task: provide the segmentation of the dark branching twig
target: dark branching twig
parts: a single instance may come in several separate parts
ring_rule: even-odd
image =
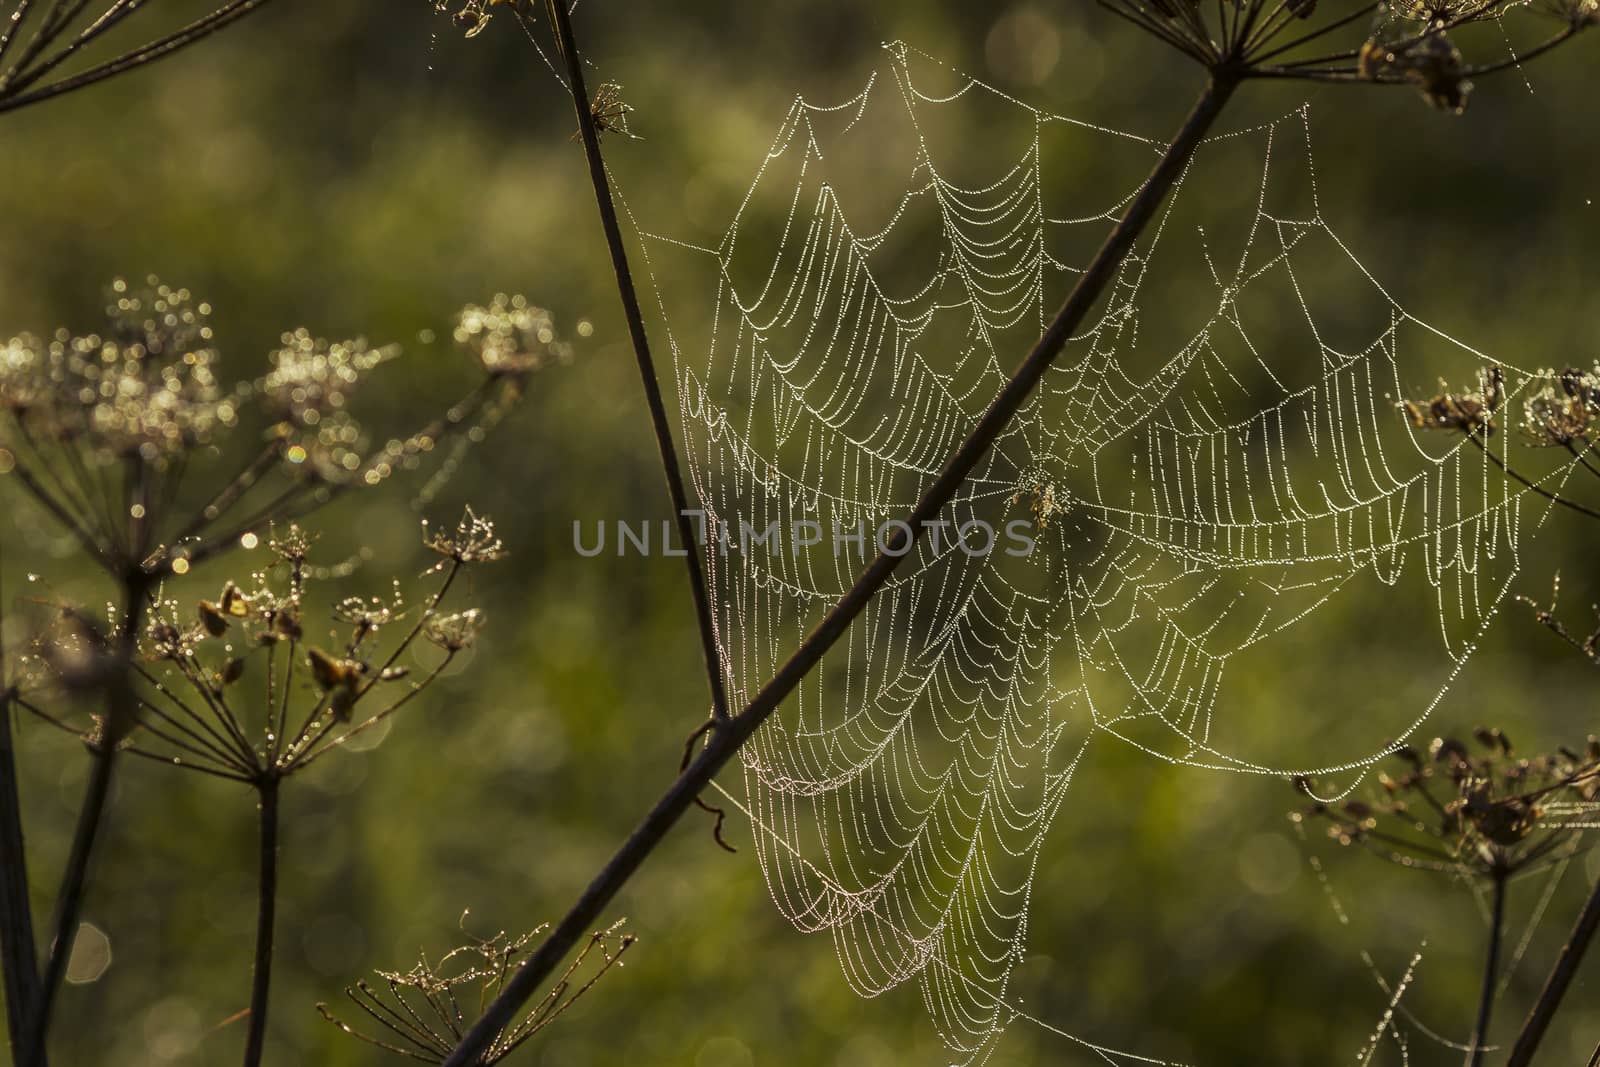
[[[1484,978],[1466,1067],[1481,1067],[1499,981],[1508,882],[1527,871],[1572,857],[1580,846],[1583,823],[1572,816],[1592,810],[1600,799],[1600,739],[1590,737],[1581,751],[1566,747],[1529,757],[1518,756],[1503,730],[1481,727],[1473,733],[1485,752],[1475,756],[1464,742],[1450,738],[1435,738],[1426,757],[1408,746],[1396,746],[1397,774],[1380,773],[1371,800],[1350,799],[1338,805],[1318,799],[1313,783],[1303,777],[1294,784],[1314,802],[1309,809],[1291,814],[1294,821],[1326,820],[1330,837],[1344,845],[1361,844],[1382,858],[1409,869],[1437,872],[1487,887],[1492,897]],[[1598,886],[1568,939],[1514,1049],[1507,1067],[1526,1067],[1569,985],[1600,920],[1600,890]]]
[[[74,33],[69,32],[87,6],[87,0],[51,0],[38,17],[30,20],[35,0],[12,0],[0,10],[0,62],[5,59],[12,46],[27,36],[27,41],[11,63],[0,67],[0,114],[52,99],[156,62],[202,40],[267,5],[272,0],[232,0],[172,32],[81,71],[51,81],[47,78],[89,45],[146,6],[145,0],[110,0],[103,11]],[[31,36],[19,31],[31,27]]]
[[[60,330],[49,343],[24,334],[0,345],[0,421],[7,465],[27,493],[71,534],[120,591],[120,614],[102,629],[73,609],[61,613],[72,640],[50,646],[76,649],[84,663],[60,663],[60,682],[99,700],[104,710],[84,737],[94,760],[56,902],[48,959],[20,1035],[19,1065],[42,1067],[52,1009],[69,961],[116,767],[121,752],[255,785],[308,764],[399,709],[428,681],[414,685],[365,722],[351,722],[352,709],[377,683],[398,677],[392,659],[370,676],[355,671],[356,652],[324,658],[341,680],[320,684],[321,700],[292,734],[284,729],[294,660],[301,654],[297,621],[284,637],[283,685],[262,746],[251,744],[224,692],[243,656],[212,669],[188,657],[204,631],[214,637],[250,611],[250,598],[233,586],[218,605],[201,601],[198,621],[162,618],[161,582],[234,548],[255,546],[274,523],[293,521],[346,492],[380,485],[447,441],[471,442],[518,398],[529,373],[569,355],[545,312],[520,297],[497,296],[488,306],[463,309],[454,338],[481,378],[461,401],[417,432],[362,455],[364,434],[345,403],[371,372],[396,354],[358,340],[329,343],[301,330],[286,335],[269,373],[230,394],[216,381],[209,305],[152,278],[147,289],[114,282],[104,334]],[[201,492],[199,510],[180,509],[196,457],[237,427],[247,407],[269,422],[266,448]],[[471,515],[455,535],[439,533],[428,546],[456,560],[491,558],[498,545],[491,526]],[[477,615],[434,618],[434,599],[403,646],[420,635],[445,647],[447,662],[475,633]],[[251,1055],[259,1057],[270,963],[271,901],[263,901],[264,933],[251,1025]],[[79,732],[30,699],[17,705],[70,732]],[[292,526],[285,551],[304,563],[304,540]],[[156,680],[145,661],[166,662],[177,681]],[[265,607],[281,625],[290,614],[274,601]],[[23,869],[8,862],[4,881]]]

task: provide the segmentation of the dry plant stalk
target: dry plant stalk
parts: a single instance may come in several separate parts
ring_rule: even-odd
[[[8,0],[0,5],[0,113],[55,98],[159,61],[265,7],[271,0],[229,0],[189,23],[73,73],[63,73],[77,57],[150,6],[143,0],[104,0],[90,10],[90,0]]]
[[[1314,819],[1328,822],[1328,835],[1343,845],[1361,845],[1379,857],[1409,869],[1437,872],[1488,887],[1491,903],[1485,967],[1468,1062],[1473,1067],[1483,1062],[1498,982],[1508,884],[1512,878],[1539,867],[1571,858],[1582,846],[1583,829],[1600,809],[1600,739],[1590,736],[1581,751],[1564,747],[1550,753],[1519,758],[1504,731],[1482,726],[1473,732],[1481,752],[1454,738],[1435,738],[1426,757],[1406,745],[1393,750],[1398,772],[1379,774],[1376,794],[1335,806],[1316,799],[1316,784],[1302,777],[1295,785],[1315,803],[1291,816],[1297,823]],[[1600,891],[1597,887],[1525,1029],[1510,1063],[1525,1065],[1543,1032],[1544,1022],[1558,1005],[1571,976],[1559,981],[1565,970],[1573,970],[1594,933],[1595,918],[1600,918]]]
[[[18,1064],[43,1065],[48,1025],[71,951],[115,767],[123,751],[255,786],[262,800],[262,944],[270,955],[279,780],[373,723],[350,724],[357,703],[388,678],[394,659],[367,673],[359,656],[385,608],[345,604],[351,626],[367,631],[337,654],[299,646],[298,618],[308,542],[292,523],[346,493],[371,489],[441,453],[446,474],[521,395],[527,375],[571,356],[547,313],[521,297],[496,296],[489,304],[463,309],[453,338],[477,373],[465,396],[412,432],[373,445],[351,409],[362,385],[399,353],[359,339],[329,343],[302,329],[285,333],[265,375],[227,390],[219,381],[209,304],[152,277],[142,288],[119,279],[111,287],[105,330],[85,333],[59,328],[46,340],[25,333],[0,346],[0,476],[12,477],[118,588],[118,599],[102,620],[69,606],[61,611],[50,670],[57,682],[101,702],[102,710],[85,736],[94,762],[52,919],[51,953],[36,984],[26,980],[24,928],[33,929],[25,892],[0,879],[0,915],[6,916],[7,1001],[23,1013],[11,1032]],[[207,666],[195,653],[232,629],[255,629],[254,641],[283,671],[276,714],[257,741],[247,737],[229,697],[245,657]],[[272,587],[266,576],[224,586],[216,601],[200,601],[192,616],[164,594],[164,583],[225,552],[257,545],[279,523],[289,528],[273,545],[290,572],[287,591]],[[429,535],[430,547],[446,557],[446,580],[420,613],[414,633],[442,645],[447,658],[472,639],[477,615],[436,616],[437,602],[460,567],[490,559],[499,548],[490,525],[469,514],[455,534]],[[298,729],[283,722],[291,698],[290,673],[304,656],[322,694]],[[231,435],[259,431],[254,457],[220,470],[209,459]],[[260,959],[248,1063],[260,1059],[270,959]],[[20,842],[20,805],[13,776],[0,776],[0,828]],[[18,706],[77,732],[33,695],[6,690]],[[177,671],[177,680],[158,678],[150,663]],[[412,698],[408,690],[381,717]]]

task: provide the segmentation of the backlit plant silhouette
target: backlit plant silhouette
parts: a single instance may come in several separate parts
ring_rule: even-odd
[[[425,955],[406,972],[376,972],[381,986],[360,980],[344,991],[348,999],[380,1032],[375,1036],[338,1019],[324,1003],[316,1006],[323,1017],[347,1033],[375,1047],[404,1058],[437,1064],[443,1062],[547,928],[542,926],[512,939],[504,933],[451,950],[434,964]],[[548,992],[530,1006],[525,1016],[497,1034],[478,1061],[485,1066],[500,1062],[561,1016],[609,972],[636,941],[633,936],[619,933],[621,921],[604,930],[594,932]],[[584,967],[591,956],[599,956],[596,967]]]
[[[492,559],[500,545],[476,517],[429,542],[446,560],[441,580],[406,623],[400,601],[341,603],[342,638],[310,640],[301,605],[307,541],[291,524],[340,493],[383,483],[463,427],[494,419],[531,371],[565,355],[544,312],[511,298],[464,311],[454,336],[477,359],[480,383],[463,401],[421,430],[372,450],[346,402],[390,356],[359,341],[328,345],[303,330],[287,335],[268,375],[233,393],[216,384],[205,308],[180,289],[134,295],[119,287],[109,335],[18,338],[5,351],[4,401],[12,416],[3,464],[118,586],[119,600],[103,623],[75,609],[63,613],[54,673],[103,703],[88,740],[96,764],[61,894],[44,981],[37,981],[21,864],[8,865],[3,905],[7,987],[21,1064],[41,1064],[54,991],[59,986],[115,761],[123,751],[255,786],[263,795],[263,884],[273,882],[267,794],[284,778],[396,711],[432,679],[398,675],[398,651],[375,653],[381,635],[409,625],[400,648],[428,638],[445,661],[466,646],[480,619],[469,611],[435,614],[459,568]],[[568,986],[589,951],[601,950],[607,968],[621,951],[594,931],[605,909],[717,774],[825,656],[885,585],[926,528],[953,499],[1099,304],[1235,95],[1254,80],[1286,80],[1404,90],[1443,112],[1461,114],[1478,83],[1539,57],[1597,24],[1596,0],[1443,0],[1431,4],[1313,0],[1103,0],[1102,7],[1133,24],[1204,77],[1194,108],[1134,197],[1126,202],[1042,334],[958,445],[939,461],[891,540],[743,708],[731,706],[701,558],[692,550],[683,557],[707,675],[709,720],[690,736],[703,746],[556,925],[510,942],[498,937],[446,957],[447,966],[381,975],[389,995],[358,983],[350,999],[391,1036],[369,1039],[402,1056],[464,1067],[507,1055],[591,986]],[[624,132],[629,109],[612,81],[590,94],[568,4],[560,0],[429,0],[470,37],[499,22],[517,25],[537,47],[551,40],[574,111],[681,542],[698,540],[600,143],[604,132]],[[1426,847],[1491,879],[1510,862],[1535,862],[1566,843],[1539,821],[1544,810],[1500,763],[1483,769],[1452,750],[1445,766],[1461,807],[1455,823],[1423,824]],[[1447,394],[1403,408],[1418,429],[1460,432],[1484,448],[1500,403],[1498,380],[1486,373],[1477,394]],[[163,584],[224,551],[265,536],[277,546],[277,571],[176,600]],[[195,493],[186,470],[195,447],[246,423],[246,408],[263,422],[266,444],[256,459]],[[1587,447],[1594,384],[1561,380],[1532,429],[1573,450]],[[29,88],[71,54],[33,66],[45,47],[29,45],[0,83],[0,99],[15,107],[46,92]],[[1059,512],[1053,484],[1042,475],[1020,487],[1041,527]],[[1550,27],[1535,45],[1509,53],[1499,32],[1513,19]],[[1372,814],[1342,809],[1336,823],[1353,843],[1384,832]],[[6,773],[4,842],[21,857],[14,774]],[[49,43],[84,5],[52,4],[34,40]],[[1576,763],[1544,766],[1536,790],[1580,787]],[[267,994],[257,998],[247,1062],[259,1062]],[[232,696],[253,679],[262,695],[252,721]],[[270,945],[272,893],[263,892],[263,929]],[[460,990],[473,990],[481,1011],[459,1010]],[[1524,485],[1577,508],[1564,497],[1527,480]],[[1495,758],[1511,759],[1502,737]]]
[[[261,378],[224,387],[207,302],[153,278],[143,287],[113,282],[104,331],[19,335],[0,347],[0,466],[118,588],[118,598],[103,620],[65,606],[46,663],[57,682],[101,704],[85,737],[93,764],[51,924],[50,950],[42,970],[35,960],[10,733],[0,763],[0,844],[7,846],[0,890],[7,1002],[18,1063],[42,1063],[53,1003],[70,959],[101,822],[119,755],[126,752],[254,785],[263,799],[262,917],[249,1063],[261,1057],[270,962],[278,781],[409,703],[423,685],[402,680],[396,659],[420,637],[439,646],[446,662],[471,642],[481,618],[471,610],[442,616],[434,609],[463,566],[491,561],[502,550],[490,524],[469,514],[454,531],[427,532],[427,546],[443,557],[441,586],[417,609],[407,636],[377,664],[368,661],[378,632],[401,617],[404,604],[344,602],[337,611],[351,631],[344,644],[305,643],[301,611],[310,542],[294,523],[344,493],[370,490],[437,453],[472,444],[520,396],[528,374],[571,355],[546,313],[515,296],[465,308],[454,335],[475,380],[461,398],[410,432],[373,445],[353,409],[361,385],[400,353],[359,339],[330,343],[301,328],[285,334]],[[168,587],[205,561],[267,541],[281,564],[223,588],[215,599],[175,600]],[[251,657],[269,661],[258,673],[267,688],[253,740],[231,699]],[[5,697],[65,727],[55,710],[12,687]],[[230,463],[227,439],[252,433],[259,441],[248,458]],[[383,700],[397,693],[372,720],[355,721],[356,710]],[[316,699],[306,705],[295,681],[310,677]],[[205,662],[220,644],[224,659]]]
[[[1538,867],[1572,857],[1582,846],[1583,831],[1600,807],[1600,741],[1591,736],[1580,751],[1567,748],[1527,757],[1518,756],[1509,738],[1500,729],[1483,727],[1474,731],[1477,749],[1455,738],[1435,738],[1426,756],[1405,745],[1394,751],[1394,772],[1380,775],[1371,797],[1334,804],[1319,801],[1293,819],[1326,821],[1329,836],[1344,845],[1362,845],[1375,855],[1406,868],[1454,877],[1487,887],[1490,897],[1490,918],[1483,983],[1473,1029],[1469,1062],[1474,1067],[1483,1062],[1492,1012],[1501,976],[1501,953],[1509,882]],[[1597,886],[1508,1062],[1526,1065],[1592,937],[1600,908],[1600,890]],[[1302,793],[1315,797],[1315,783],[1300,781]]]
[[[121,45],[125,23],[140,23],[153,7],[138,0],[109,0],[93,5],[87,0],[8,0],[0,5],[0,113],[61,96],[159,61],[265,7],[272,0],[229,0],[190,22],[132,46]],[[106,41],[115,40],[124,51],[86,66],[79,61]]]

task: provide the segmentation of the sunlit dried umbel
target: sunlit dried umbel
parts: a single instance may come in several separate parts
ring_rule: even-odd
[[[1317,802],[1292,817],[1297,820],[1316,819],[1327,823],[1329,836],[1345,845],[1358,844],[1401,866],[1488,879],[1503,879],[1549,859],[1573,853],[1584,827],[1600,807],[1600,742],[1591,736],[1580,751],[1564,747],[1547,754],[1520,756],[1501,729],[1485,727],[1474,730],[1474,744],[1451,738],[1435,738],[1425,755],[1405,745],[1394,750],[1395,770],[1378,776],[1378,787],[1367,798],[1336,803]],[[1301,779],[1297,784],[1306,795],[1315,797],[1316,783]]]
[[[481,359],[479,381],[462,399],[413,432],[369,452],[366,431],[351,409],[355,391],[399,350],[359,341],[328,342],[303,329],[286,332],[265,376],[228,389],[218,379],[210,304],[152,277],[142,288],[119,279],[113,283],[103,332],[79,333],[60,328],[47,342],[23,333],[0,346],[0,476],[11,475],[102,567],[119,579],[136,566],[152,579],[166,572],[180,574],[269,524],[302,518],[345,489],[377,486],[397,472],[417,465],[447,439],[475,442],[521,393],[520,378],[567,349],[550,339],[538,353],[506,354],[500,365]],[[223,446],[230,433],[255,425],[264,438],[255,455],[222,470],[206,446]],[[439,465],[446,475],[460,460],[454,454]]]
[[[434,964],[424,956],[406,972],[376,971],[377,983],[359,981],[345,990],[347,998],[380,1030],[376,1036],[357,1029],[334,1016],[325,1003],[316,1005],[322,1016],[348,1034],[398,1056],[429,1063],[442,1063],[506,980],[537,945],[549,927],[544,926],[512,939],[504,933],[454,949]],[[625,919],[594,933],[550,990],[517,1021],[502,1030],[476,1062],[486,1066],[498,1062],[559,1017],[614,967],[637,940],[631,935],[619,933]],[[598,957],[598,963],[589,966],[590,957]]]
[[[1456,113],[1465,109],[1475,79],[1517,67],[1597,24],[1596,0],[1453,0],[1171,0],[1100,0],[1100,4],[1196,61],[1230,78],[1274,78],[1412,86],[1433,106]],[[1514,21],[1549,24],[1543,38],[1520,50],[1511,45]],[[1469,59],[1459,41],[1470,37],[1479,58]]]
[[[297,526],[270,541],[275,560],[240,581],[227,581],[215,596],[181,597],[169,588],[156,596],[133,667],[136,676],[137,724],[120,735],[119,749],[163,764],[247,782],[283,779],[390,717],[426,690],[476,637],[484,622],[474,608],[440,615],[439,607],[464,566],[503,557],[503,551],[444,561],[442,578],[409,613],[399,582],[388,600],[346,596],[323,610],[340,628],[326,626],[308,594],[318,577],[308,563],[311,541]],[[86,637],[75,613],[63,613],[61,625],[41,645],[62,651],[44,659],[59,679],[70,683],[80,661],[104,656],[104,638]],[[415,680],[402,660],[417,647],[420,638],[442,650]],[[18,705],[59,727],[79,732],[32,693],[18,697]],[[101,739],[98,719],[85,734],[93,745]],[[408,624],[390,644],[383,641],[401,623]]]

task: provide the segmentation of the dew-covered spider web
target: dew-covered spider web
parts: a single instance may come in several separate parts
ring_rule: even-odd
[[[1252,774],[1345,773],[1347,782],[1427,719],[1507,595],[1525,540],[1550,510],[1549,501],[1503,475],[1472,439],[1413,426],[1398,401],[1432,391],[1440,373],[1472,392],[1499,366],[1502,413],[1542,389],[1548,377],[1492,358],[1412,315],[1364,265],[1322,212],[1305,109],[1209,140],[1098,308],[940,518],[842,640],[742,751],[743,795],[756,854],[776,905],[799,930],[831,935],[847,983],[869,997],[914,980],[954,1057],[982,1062],[1020,1012],[1007,986],[1026,949],[1041,852],[1089,747],[1115,740],[1171,762]],[[724,669],[734,707],[753,695],[854,581],[884,524],[903,518],[991,401],[1149,173],[1164,143],[1039,110],[894,44],[863,92],[839,104],[795,100],[727,228],[709,242],[641,232],[671,349],[692,487],[708,516],[707,560]],[[1270,721],[1235,713],[1229,683],[1259,663],[1349,639],[1370,603],[1398,605],[1418,618],[1413,656],[1427,697],[1364,692],[1360,670],[1339,671],[1312,699],[1285,704]],[[1325,718],[1357,718],[1360,742],[1330,749]],[[1554,493],[1570,468],[1552,463],[1529,480]],[[1144,1062],[1141,1054],[1082,1044],[1105,1062]]]

